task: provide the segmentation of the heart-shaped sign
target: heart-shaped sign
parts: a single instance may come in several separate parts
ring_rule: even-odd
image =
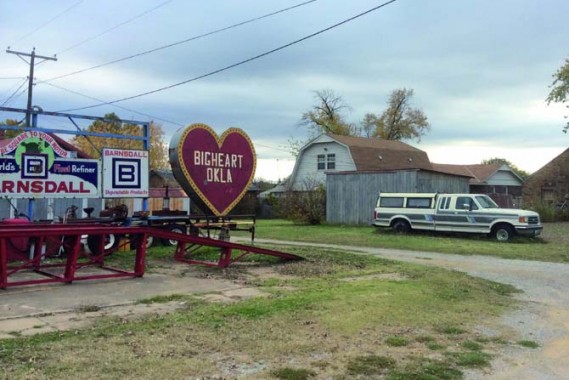
[[[226,216],[233,209],[246,193],[254,177],[256,166],[256,156],[252,142],[242,129],[232,128],[226,130],[219,138],[212,128],[204,124],[193,124],[186,128],[178,130],[172,138],[169,151],[170,161],[175,178],[190,197],[204,212],[208,211],[217,216]]]

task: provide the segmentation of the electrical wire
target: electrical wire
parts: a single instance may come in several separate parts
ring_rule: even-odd
[[[21,79],[25,79],[25,77],[0,77],[0,80],[12,80]]]
[[[206,37],[241,26],[266,18],[306,5],[314,2],[318,0],[310,0],[260,16],[253,18],[228,26],[195,36],[190,37],[186,39],[165,45],[138,53],[121,58],[97,65],[69,73],[44,80],[43,82],[49,82],[85,72],[132,59],[176,46]]]
[[[391,0],[377,6],[328,27],[306,36],[276,48],[241,61],[190,79],[167,86],[142,93],[108,102],[104,102],[83,107],[65,110],[59,112],[67,112],[88,109],[106,105],[111,105],[117,103],[142,97],[167,90],[217,74],[256,60],[274,53],[314,37],[352,21],[397,1],[398,0]]]
[[[160,8],[173,1],[174,0],[166,0],[158,5],[139,14],[110,28],[105,30],[102,32],[70,46],[60,51],[55,55],[58,55],[67,52],[95,39],[100,37],[127,24],[152,12]]]
[[[79,0],[66,9],[55,16],[43,24],[42,24],[30,32],[25,35],[21,37],[12,44],[10,45],[14,45],[25,39],[36,32],[48,25],[57,19],[61,16],[77,6],[85,0]]]
[[[184,124],[166,119],[152,115],[147,113],[141,112],[125,107],[114,104],[111,105],[114,107],[143,116],[147,117],[153,120],[157,120],[174,125],[182,127],[186,125]],[[104,102],[104,100],[99,99],[61,86],[53,84],[54,83],[40,82],[42,83],[61,90],[86,98],[96,101],[100,102]]]
[[[27,77],[14,92],[0,105],[1,106],[7,105],[10,100],[15,99],[21,95],[21,93],[19,94],[17,94],[20,90],[27,82],[27,80],[28,82]],[[24,92],[28,90],[26,89],[24,89]]]

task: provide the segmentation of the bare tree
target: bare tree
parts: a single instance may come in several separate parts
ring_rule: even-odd
[[[301,118],[301,123],[308,126],[314,136],[323,133],[328,133],[351,136],[359,134],[356,126],[345,121],[342,112],[349,110],[350,108],[341,97],[336,95],[333,90],[328,90],[315,91],[315,98],[317,102],[311,109],[303,114]]]

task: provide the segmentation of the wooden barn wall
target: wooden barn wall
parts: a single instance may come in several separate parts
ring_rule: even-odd
[[[329,174],[327,178],[326,188],[327,192],[326,218],[328,223],[339,224],[371,225],[373,217],[373,212],[379,192],[447,192],[468,193],[468,179],[466,178],[429,172],[411,171],[396,171],[398,172],[375,173],[363,173]]]

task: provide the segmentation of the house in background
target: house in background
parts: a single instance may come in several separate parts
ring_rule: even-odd
[[[288,188],[282,190],[303,191],[311,190],[320,185],[324,185],[327,191],[326,220],[331,223],[367,224],[371,222],[373,207],[379,192],[414,192],[481,193],[490,195],[503,207],[513,207],[519,205],[518,199],[521,195],[522,179],[513,172],[507,165],[495,164],[464,165],[436,164],[431,163],[427,153],[401,141],[323,134],[312,140],[300,150],[293,172],[288,182]]]
[[[428,157],[425,152],[399,141],[383,140],[372,138],[353,137],[330,134],[322,134],[305,145],[300,151],[295,164],[293,172],[288,183],[291,188],[298,191],[307,190],[321,184],[326,186],[326,175],[339,172],[362,172],[415,169],[433,170]]]
[[[569,172],[569,148],[563,152],[547,164],[527,178],[524,184],[523,193],[524,206],[527,207],[541,203],[547,203],[553,205],[567,200],[569,203]]]
[[[493,198],[501,207],[511,208],[520,206],[522,193],[523,179],[518,176],[509,166],[502,164],[483,164],[463,165],[441,164],[432,163],[433,169],[445,173],[470,176],[469,187],[469,192],[475,194],[487,194]]]

